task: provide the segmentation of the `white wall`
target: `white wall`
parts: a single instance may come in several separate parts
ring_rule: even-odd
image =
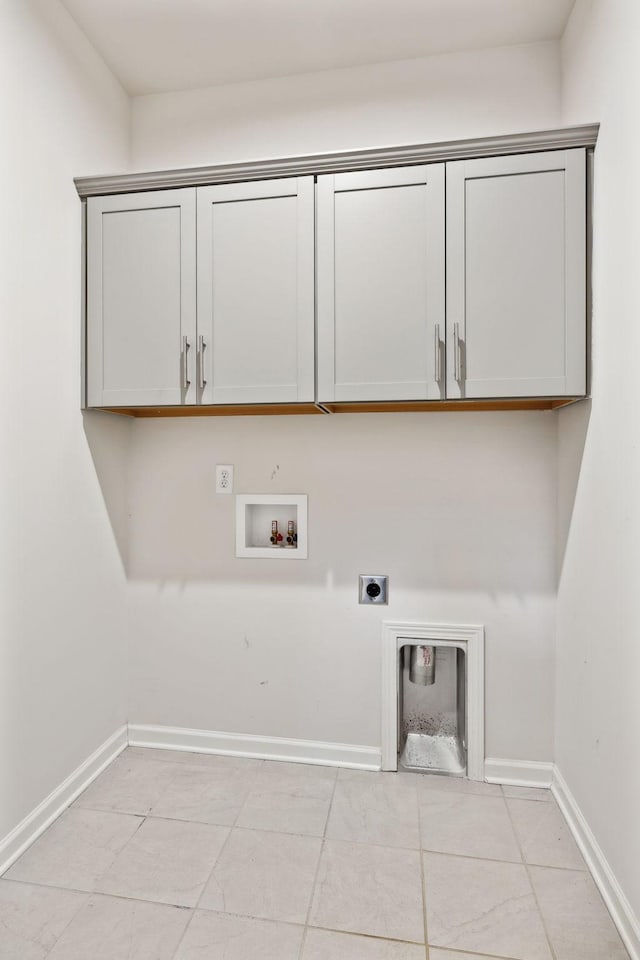
[[[0,513],[2,596],[0,640],[0,839],[6,834],[126,719],[123,692],[124,573],[83,427],[80,409],[81,208],[72,180],[74,175],[122,168],[128,164],[129,103],[127,97],[57,0],[0,0],[0,36],[3,202],[1,243],[0,375],[0,446],[2,461]],[[93,447],[112,461],[109,498],[114,504],[124,487],[122,474],[128,426],[105,419],[91,431]]]
[[[534,412],[517,414],[438,414],[226,419],[135,422],[130,465],[130,721],[370,745],[380,744],[380,624],[384,618],[486,623],[487,632],[487,751],[490,756],[542,760],[552,759],[556,416]],[[141,169],[514,132],[557,126],[559,117],[559,57],[557,45],[546,43],[453,55],[176,94],[140,97],[133,100],[133,164]],[[310,558],[306,563],[234,560],[232,502],[214,495],[214,463],[235,463],[238,491],[307,492],[310,498]],[[389,573],[392,599],[388,608],[365,608],[357,604],[358,573]]]
[[[182,92],[136,97],[133,101],[133,159],[135,169],[197,165],[309,153],[424,142],[543,129],[557,124],[559,117],[559,60],[557,44],[549,42],[459,53]]]
[[[563,43],[563,122],[601,121],[595,156],[593,298],[593,401],[590,411],[582,406],[560,413],[559,444],[560,527],[566,533],[566,546],[561,561],[558,604],[556,739],[556,761],[639,919],[640,915],[640,819],[640,697],[637,692],[640,675],[640,417],[637,388],[640,359],[640,290],[637,277],[640,246],[640,190],[638,181],[640,82],[638,47],[640,7],[636,0],[577,0]]]
[[[550,758],[553,693],[552,649],[554,601],[555,420],[551,413],[359,415],[140,421],[135,423],[130,460],[131,721],[380,746],[380,646],[382,619],[485,623],[487,630],[487,741],[493,755],[533,759]],[[234,559],[233,497],[215,495],[215,463],[234,463],[237,492],[303,492],[309,495],[309,559],[305,561]],[[385,608],[357,605],[359,573],[384,573],[390,576],[390,605]]]

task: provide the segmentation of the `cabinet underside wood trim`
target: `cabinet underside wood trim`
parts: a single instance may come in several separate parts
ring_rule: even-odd
[[[579,147],[591,148],[595,145],[599,127],[597,123],[520,134],[439,142],[431,144],[397,146],[385,148],[308,155],[290,158],[280,158],[239,163],[119,175],[75,178],[74,182],[80,198],[93,196],[245,181],[370,169],[552,150],[563,150]]]
[[[585,399],[584,397],[543,397],[535,398],[480,400],[373,402],[306,404],[265,404],[140,407],[108,407],[92,408],[106,412],[138,418],[196,417],[258,415],[311,415],[339,413],[434,412],[533,410],[552,410]]]
[[[174,406],[152,407],[148,406],[132,407],[107,407],[95,408],[108,412],[138,418],[181,417],[193,417],[259,415],[303,415],[323,415],[326,411],[312,403],[302,404],[234,404]]]
[[[583,399],[583,397],[535,397],[531,398],[510,398],[471,400],[433,401],[364,402],[356,403],[322,403],[323,408],[330,413],[373,413],[396,412],[443,412],[513,410],[552,410]]]

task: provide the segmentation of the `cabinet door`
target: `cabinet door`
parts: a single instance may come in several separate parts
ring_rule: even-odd
[[[472,398],[580,395],[586,392],[585,237],[585,151],[573,150],[452,162],[447,167],[447,396]]]
[[[444,260],[444,165],[431,165],[322,176],[318,178],[317,216],[318,220],[318,388],[320,401],[368,401],[434,399],[441,398],[441,365],[444,359],[445,285]]]
[[[89,406],[175,405],[195,403],[195,344],[196,322],[195,299],[195,189],[175,190],[92,198],[87,201],[87,401]]]
[[[229,403],[314,402],[314,199],[313,178],[305,177],[256,182],[218,185],[198,189],[197,207],[198,229],[198,337],[200,360],[199,386],[202,403]]]

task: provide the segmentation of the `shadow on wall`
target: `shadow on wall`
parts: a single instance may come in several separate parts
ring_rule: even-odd
[[[586,444],[593,401],[589,399],[572,405],[558,411],[558,480],[557,537],[557,583],[560,583],[568,541]]]
[[[361,414],[320,417],[245,417],[133,420],[93,412],[85,414],[85,429],[118,545],[129,580],[165,582],[339,587],[351,586],[357,573],[386,573],[406,589],[481,590],[494,595],[506,590],[519,595],[555,592],[556,456],[556,421],[553,412],[400,414]],[[234,464],[234,493],[307,493],[309,500],[309,560],[239,559],[235,557],[235,497],[215,494],[215,465]]]
[[[128,505],[127,480],[129,451],[132,433],[132,422],[130,418],[92,410],[83,412],[83,427],[102,493],[109,520],[125,572],[128,570],[129,538],[128,531]]]

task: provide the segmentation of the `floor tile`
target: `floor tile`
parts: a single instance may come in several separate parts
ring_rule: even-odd
[[[201,766],[234,769],[248,771],[256,771],[263,765],[263,761],[258,759],[237,757],[219,754],[199,753],[194,751],[176,750],[161,748],[128,747],[121,756],[128,757],[135,757],[147,760],[193,766]]]
[[[550,790],[508,787],[434,775],[361,770],[129,747],[0,879],[0,957],[4,960],[265,960],[425,960],[500,960],[630,960]],[[424,946],[421,857],[424,867],[429,947]],[[521,849],[529,866],[520,863]]]
[[[425,946],[360,936],[355,934],[341,933],[309,928],[307,934],[301,960],[425,960]]]
[[[439,790],[451,793],[458,793],[502,797],[502,790],[500,784],[490,784],[483,781],[475,781],[460,777],[453,777],[431,774],[417,774],[416,779],[418,791],[427,790]]]
[[[424,942],[424,928],[419,853],[415,851],[327,840],[324,847],[309,922],[315,926],[387,938],[419,942]]]
[[[145,821],[138,832],[122,851],[108,870],[96,883],[95,889],[102,893],[182,906],[195,906],[229,832],[226,827],[151,818]]]
[[[332,802],[326,837],[333,839],[419,849],[420,839],[417,794],[415,789],[377,780],[370,782],[358,780],[345,780],[337,783]]]
[[[126,750],[80,796],[75,802],[74,807],[146,815],[161,795],[175,772],[175,765],[130,756]]]
[[[123,848],[144,822],[140,817],[74,808],[70,808],[21,856],[5,875],[9,879],[16,879],[74,889],[92,891],[98,878],[109,868]]]
[[[524,865],[425,853],[425,896],[427,908],[427,931],[429,943],[437,946],[523,960],[551,960],[552,956]]]
[[[378,782],[386,784],[393,784],[406,787],[417,788],[417,784],[422,775],[403,771],[374,771],[346,768],[340,768],[338,771],[338,781],[345,780],[349,781],[356,780],[372,784]]]
[[[504,799],[500,797],[488,797],[423,789],[419,793],[421,836],[423,849],[436,852],[516,862],[522,862],[520,851]]]
[[[235,828],[206,886],[199,907],[230,914],[240,914],[253,917],[301,923],[305,921],[310,900],[321,847],[321,839]]]
[[[242,807],[252,783],[256,776],[255,768],[238,768],[222,766],[194,766],[183,764],[174,764],[172,778],[151,810],[152,816],[222,825],[233,825]]]
[[[309,795],[318,796],[325,796],[330,789],[328,784],[336,781],[338,768],[316,764],[307,764],[277,761],[264,761],[261,772],[261,782],[266,785],[272,783],[295,785],[299,791],[309,790]]]
[[[538,788],[514,786],[502,785],[503,795],[508,798],[532,800],[547,802],[554,802],[554,798],[550,789],[546,788]]]
[[[171,906],[94,895],[66,929],[49,956],[48,960],[141,960],[172,960],[176,948],[190,918],[190,911]]]
[[[543,917],[558,960],[628,960],[628,955],[591,876],[586,872],[542,867],[531,867],[530,873]]]
[[[269,762],[265,762],[259,777],[253,783],[237,821],[237,826],[262,830],[313,836],[322,836],[326,825],[330,803],[336,780],[336,769],[319,766]]]
[[[285,790],[272,790],[256,790],[250,791],[237,821],[239,827],[319,837],[324,833],[331,801],[296,794]]]
[[[271,921],[237,917],[203,911],[197,911],[175,957],[175,960],[255,960],[298,960],[305,927]]]
[[[87,901],[89,895],[0,879],[0,957],[4,960],[44,960],[73,918]]]
[[[522,847],[525,860],[530,864],[586,870],[586,865],[566,823],[556,803],[540,803],[528,800],[520,800],[508,799],[507,802],[516,831]]]

